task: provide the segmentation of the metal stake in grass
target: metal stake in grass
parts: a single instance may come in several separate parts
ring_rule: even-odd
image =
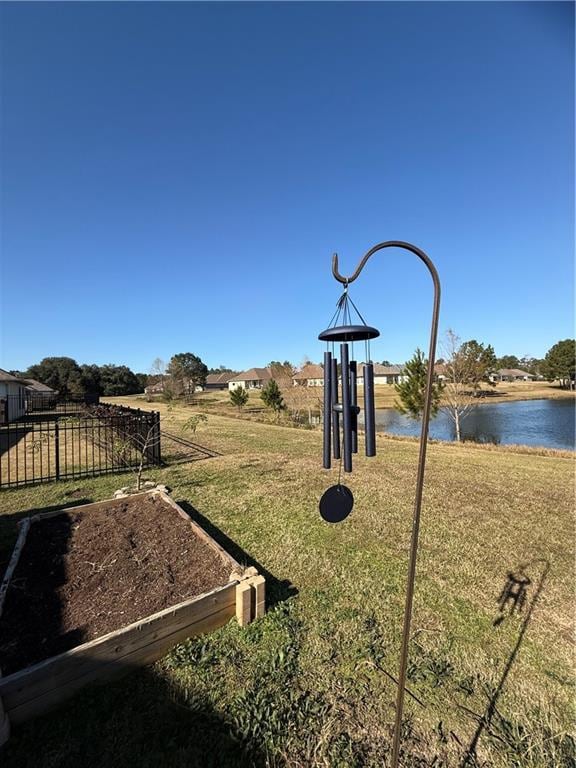
[[[403,241],[386,241],[371,248],[361,260],[351,277],[343,277],[338,270],[338,256],[334,253],[332,267],[333,275],[345,288],[333,320],[336,324],[343,315],[343,326],[332,325],[318,336],[332,346],[332,351],[326,350],[324,360],[324,397],[323,466],[327,469],[331,468],[332,441],[334,458],[340,458],[340,414],[342,418],[342,435],[344,472],[352,472],[352,453],[357,451],[357,417],[360,410],[356,402],[356,363],[349,360],[348,342],[361,341],[366,342],[366,362],[364,366],[365,432],[366,456],[375,456],[375,418],[373,369],[369,352],[369,340],[379,336],[379,331],[367,325],[348,295],[348,287],[360,274],[369,258],[378,251],[390,247],[402,248],[418,256],[428,268],[432,278],[434,290],[426,386],[421,432],[405,604],[393,743],[392,768],[397,768],[399,763],[402,719],[417,557],[418,541],[431,403],[440,301],[440,284],[438,274],[432,261],[420,248]],[[353,506],[352,491],[340,484],[341,460],[338,483],[327,490],[320,501],[320,513],[327,522],[339,522],[347,517]],[[342,399],[338,401],[338,379],[337,366],[333,356],[335,342],[340,342],[340,357]],[[356,311],[363,324],[353,325],[350,318],[350,303]]]

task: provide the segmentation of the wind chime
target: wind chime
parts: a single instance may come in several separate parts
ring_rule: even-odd
[[[365,363],[363,369],[364,399],[365,448],[367,456],[375,456],[374,372],[370,357],[369,342],[380,335],[378,330],[366,324],[348,294],[348,287],[360,274],[369,258],[378,251],[389,247],[400,248],[417,256],[427,267],[433,280],[434,294],[426,384],[422,421],[405,604],[392,752],[391,768],[398,768],[400,755],[401,729],[408,658],[411,618],[415,581],[419,529],[431,403],[440,301],[440,284],[438,274],[432,261],[420,248],[403,241],[387,241],[374,246],[364,255],[354,273],[348,278],[338,272],[338,257],[334,253],[332,268],[334,278],[344,285],[344,292],[338,303],[337,310],[328,329],[319,334],[319,339],[327,343],[324,364],[323,467],[330,470],[332,458],[340,461],[338,482],[323,494],[319,505],[322,518],[331,523],[341,522],[350,514],[354,503],[352,492],[340,482],[342,465],[346,473],[352,472],[352,454],[358,452],[358,415],[360,411],[357,400],[358,365],[354,359],[354,342],[365,342]],[[340,388],[335,346],[340,342]],[[360,324],[352,324],[350,306],[354,309],[360,320]],[[352,360],[348,345],[352,344]]]
[[[352,473],[352,453],[358,453],[358,417],[361,411],[358,402],[358,364],[354,358],[354,342],[364,342],[365,360],[362,371],[364,395],[365,452],[367,457],[376,456],[374,385],[374,371],[370,353],[370,340],[381,335],[377,329],[367,325],[350,296],[346,282],[344,291],[337,304],[337,309],[327,329],[320,333],[318,338],[326,343],[324,361],[323,468],[331,469],[332,457],[340,462],[340,473],[343,465],[344,472]],[[340,483],[340,474],[338,484],[327,489],[320,502],[320,513],[327,522],[340,522],[348,516],[353,506],[353,496],[351,490]],[[361,323],[353,324],[351,307]],[[340,367],[336,355],[336,343],[340,346]],[[352,360],[350,353],[349,342],[352,346]]]

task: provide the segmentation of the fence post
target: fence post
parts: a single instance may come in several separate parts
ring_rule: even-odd
[[[56,480],[60,480],[60,450],[59,427],[58,417],[55,421],[55,470]]]
[[[161,465],[161,443],[160,420],[160,413],[159,411],[155,413],[156,425],[155,433],[156,453],[156,461],[157,465]]]

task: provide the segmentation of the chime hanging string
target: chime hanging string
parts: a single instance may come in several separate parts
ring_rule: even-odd
[[[352,319],[350,309],[351,304],[364,326],[368,325],[367,324],[361,313],[351,298],[348,292],[348,286],[346,285],[345,290],[337,301],[336,310],[331,319],[328,326],[329,328],[337,326],[342,315],[342,324],[347,325],[352,325]],[[366,358],[366,362],[370,362],[370,343],[367,339],[365,346]],[[331,350],[333,355],[335,351],[334,342],[332,342]],[[354,345],[352,342],[352,360],[354,357]],[[328,343],[327,344],[327,350],[330,350]]]

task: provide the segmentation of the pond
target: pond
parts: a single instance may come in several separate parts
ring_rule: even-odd
[[[575,450],[575,431],[576,401],[570,398],[519,401],[504,403],[479,405],[463,418],[461,427],[463,439],[486,443],[505,444],[520,444],[550,448]],[[376,411],[376,427],[378,431],[385,431],[391,434],[420,436],[420,421],[411,419],[391,409],[381,409]],[[451,441],[455,440],[455,430],[451,418],[444,412],[440,412],[437,417],[430,422],[430,438]]]

